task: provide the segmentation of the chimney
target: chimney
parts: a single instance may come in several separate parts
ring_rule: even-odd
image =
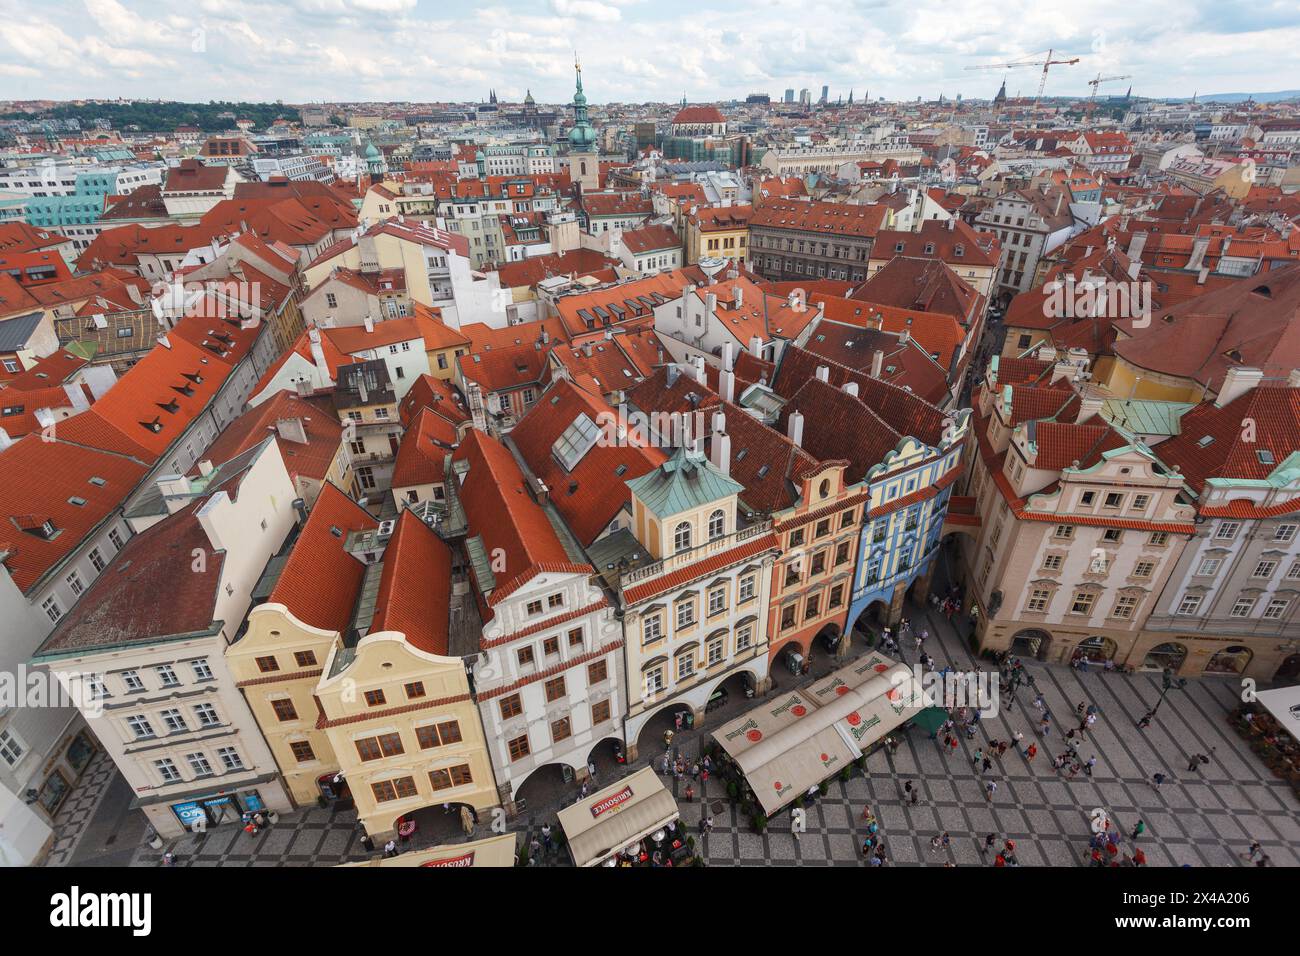
[[[795,444],[801,446],[804,422],[804,416],[795,409],[788,417],[787,434],[790,440]]]
[[[1292,369],[1287,378],[1287,386],[1291,388],[1300,388],[1300,368]]]
[[[367,333],[374,333],[374,322],[373,317],[368,313],[364,318],[364,328]]]
[[[1144,249],[1148,236],[1147,232],[1143,231],[1141,232],[1136,232],[1131,236],[1128,248],[1126,253],[1130,259],[1139,259]]]
[[[1250,391],[1260,384],[1264,376],[1261,369],[1238,366],[1227,370],[1215,401],[1216,407],[1224,407],[1240,396]]]
[[[730,460],[731,454],[730,437],[725,432],[715,429],[712,438],[710,460],[712,465],[724,475],[729,475]]]
[[[705,295],[705,304],[706,312],[709,316],[715,314],[717,309],[717,294],[710,292]]]
[[[1095,417],[1100,413],[1104,403],[1104,399],[1099,393],[1091,393],[1080,396],[1080,405],[1075,420],[1075,424],[1081,424]]]
[[[870,374],[872,378],[880,379],[883,367],[884,354],[883,350],[878,349],[873,351]]]
[[[331,382],[329,367],[324,354],[319,329],[313,326],[309,329],[308,334],[312,358],[320,378],[325,382]]]
[[[592,358],[593,354],[593,345],[591,342],[587,342],[582,348],[583,353],[588,359]]]
[[[729,340],[723,343],[722,352],[722,368],[729,372],[734,370],[733,361],[733,343]]]
[[[842,387],[844,392],[854,397],[859,397],[859,384],[856,382],[848,381]]]
[[[205,459],[198,462],[198,467],[201,477],[209,477],[214,471],[214,463],[209,459]]]
[[[743,303],[743,289],[738,285],[733,286],[733,302],[734,308],[738,309],[742,307]]]
[[[670,363],[666,369],[666,384],[668,388],[673,388],[680,374],[680,370],[676,363]]]
[[[1202,267],[1205,255],[1208,250],[1210,241],[1210,237],[1206,236],[1199,236],[1194,240],[1192,251],[1187,264],[1185,268],[1190,271],[1197,271]]]
[[[705,359],[701,356],[695,356],[692,361],[694,369],[694,376],[697,383],[701,385],[707,385],[705,366]]]
[[[749,341],[749,350],[750,354],[757,358],[762,358],[763,344],[762,339],[758,336],[753,336]]]
[[[299,444],[308,444],[308,438],[302,417],[294,417],[276,420],[275,427],[280,438]]]
[[[818,365],[815,372],[817,380],[824,383],[828,382],[829,374],[829,367],[824,365]]]
[[[899,343],[902,347],[908,345],[910,341],[910,332],[905,328],[899,332]]]

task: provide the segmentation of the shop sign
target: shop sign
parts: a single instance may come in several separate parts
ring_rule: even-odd
[[[591,805],[589,809],[594,819],[607,812],[614,811],[633,797],[633,791],[629,785],[621,790]]]

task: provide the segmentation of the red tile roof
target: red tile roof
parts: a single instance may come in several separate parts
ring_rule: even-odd
[[[721,124],[726,123],[726,119],[716,106],[708,105],[693,105],[684,107],[674,116],[672,123],[686,125]]]
[[[537,573],[548,571],[591,572],[590,566],[573,563],[543,509],[530,497],[522,472],[510,452],[499,442],[473,428],[465,437],[455,455],[455,460],[468,462],[469,468],[459,490],[471,532],[480,536],[489,555],[500,555],[504,560],[504,571],[494,572],[497,585],[488,599],[489,605],[495,604]]]
[[[0,470],[6,477],[0,484],[0,552],[9,552],[4,564],[19,589],[27,593],[48,570],[73,551],[93,528],[115,511],[143,478],[148,468],[140,461],[67,442],[61,423],[55,441],[49,442],[31,434],[0,453]],[[33,517],[52,522],[58,533],[48,540],[27,530]],[[71,504],[72,497],[84,500],[84,505]],[[103,478],[102,485],[90,479]]]
[[[843,235],[862,237],[874,237],[884,224],[888,209],[879,205],[852,205],[828,202],[769,199],[756,208],[750,220],[750,228],[782,229],[836,236]]]
[[[571,471],[566,471],[552,451],[554,444],[580,415],[585,415],[598,427],[615,418],[615,411],[600,398],[583,391],[567,381],[558,380],[548,389],[512,432],[511,438],[534,475],[546,483],[549,489],[549,497],[583,547],[590,546],[631,498],[625,482],[651,471],[667,458],[661,450],[636,443],[632,435],[624,442],[599,441],[584,454]]]
[[[385,550],[378,595],[370,632],[400,631],[411,645],[426,653],[447,656],[450,619],[451,568],[452,558],[449,547],[409,509],[404,509],[398,518],[395,530]]]
[[[217,463],[228,461],[257,446],[270,434],[274,434],[287,470],[292,479],[304,478],[319,481],[325,478],[338,452],[342,440],[343,428],[330,401],[323,398],[305,398],[288,391],[281,391],[271,398],[249,409],[227,426],[202,455],[204,459]],[[307,439],[305,444],[281,436],[276,429],[277,421],[296,419],[302,423]]]
[[[396,458],[391,483],[394,488],[443,483],[446,477],[444,463],[458,437],[456,428],[429,408],[420,408],[406,427]]]
[[[343,548],[349,531],[375,531],[379,522],[331,482],[325,484],[268,599],[269,603],[283,604],[302,623],[327,631],[345,632],[349,626],[365,572],[365,565]]]

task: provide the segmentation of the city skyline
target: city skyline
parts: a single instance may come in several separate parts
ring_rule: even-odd
[[[1082,21],[1063,5],[1011,4],[997,9],[975,0],[943,5],[833,0],[816,24],[795,24],[770,0],[744,6],[772,16],[744,17],[739,3],[720,3],[702,11],[675,1],[651,7],[640,0],[549,0],[542,14],[514,2],[479,8],[458,1],[436,6],[423,0],[300,0],[257,6],[238,0],[202,0],[182,15],[150,0],[128,6],[116,0],[57,0],[35,11],[0,0],[11,26],[0,41],[0,99],[157,98],[164,87],[172,99],[310,102],[462,102],[483,99],[494,89],[502,101],[520,102],[529,90],[539,102],[560,103],[571,97],[573,54],[583,59],[591,102],[727,101],[758,92],[778,99],[787,87],[811,89],[814,101],[825,84],[833,102],[851,91],[893,101],[991,97],[1004,77],[1000,70],[968,71],[968,67],[1022,61],[1053,48],[1081,61],[1051,72],[1046,96],[1085,96],[1092,76],[1122,74],[1131,78],[1100,92],[1117,96],[1130,83],[1136,95],[1159,99],[1223,93],[1273,92],[1290,86],[1283,78],[1300,74],[1300,12],[1276,2],[1226,16],[1212,4],[1128,6],[1107,0]],[[1034,96],[1040,73],[1031,66],[1005,72],[1008,95]]]

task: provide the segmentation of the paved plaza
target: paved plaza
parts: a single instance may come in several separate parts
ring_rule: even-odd
[[[1275,866],[1300,865],[1300,802],[1287,784],[1276,779],[1226,722],[1240,688],[1231,679],[1202,679],[1170,692],[1149,728],[1140,731],[1135,723],[1159,698],[1159,675],[1088,672],[1030,661],[1026,664],[1055,719],[1051,734],[1032,763],[1012,749],[984,776],[972,765],[973,752],[990,738],[1009,739],[1019,729],[1028,741],[1038,739],[1034,691],[1021,687],[1017,701],[981,722],[979,732],[949,756],[921,730],[910,730],[894,756],[880,749],[868,758],[864,773],[831,782],[829,792],[806,806],[806,832],[795,838],[788,812],[773,818],[766,833],[756,835],[716,779],[696,786],[696,800],[685,802],[686,780],[666,780],[678,799],[682,817],[710,865],[861,865],[862,809],[872,808],[884,834],[889,865],[989,865],[980,849],[987,834],[1016,841],[1020,865],[1085,865],[1092,808],[1103,807],[1126,836],[1139,819],[1147,825],[1140,842],[1150,865],[1239,866],[1252,839],[1260,841]],[[354,812],[312,808],[282,816],[279,823],[252,837],[232,825],[168,842],[182,866],[328,866],[367,859]],[[125,807],[130,791],[117,795],[98,770],[86,776],[95,793],[81,794],[61,823],[52,865],[157,865],[162,851],[142,845],[142,815]],[[1051,768],[1051,757],[1063,749],[1062,731],[1077,723],[1076,706],[1081,700],[1097,705],[1100,719],[1087,735],[1080,754],[1098,757],[1093,776],[1069,780]],[[939,665],[971,670],[979,665],[966,643],[940,613],[911,608],[913,628],[931,632],[924,648]],[[708,732],[754,704],[741,699],[710,715],[701,728],[679,734],[677,742],[688,757],[696,756]],[[527,842],[545,821],[554,824],[557,805],[534,806],[512,825]],[[1189,753],[1210,753],[1211,762],[1198,771],[1187,771]],[[903,784],[910,779],[920,790],[918,805],[904,803]],[[829,671],[834,662],[822,654],[805,683]],[[714,815],[715,830],[701,836],[698,825],[706,810]],[[947,831],[951,847],[935,852],[930,839]],[[905,640],[902,657],[910,664],[915,658],[914,642]],[[982,785],[991,778],[999,783],[991,804]],[[623,773],[641,768],[658,753],[646,753]],[[1157,770],[1170,777],[1158,791],[1150,781]],[[785,673],[776,676],[784,690],[796,682]],[[564,863],[563,854],[553,852],[543,862]],[[471,838],[488,836],[485,819]],[[598,787],[613,781],[604,773]]]

